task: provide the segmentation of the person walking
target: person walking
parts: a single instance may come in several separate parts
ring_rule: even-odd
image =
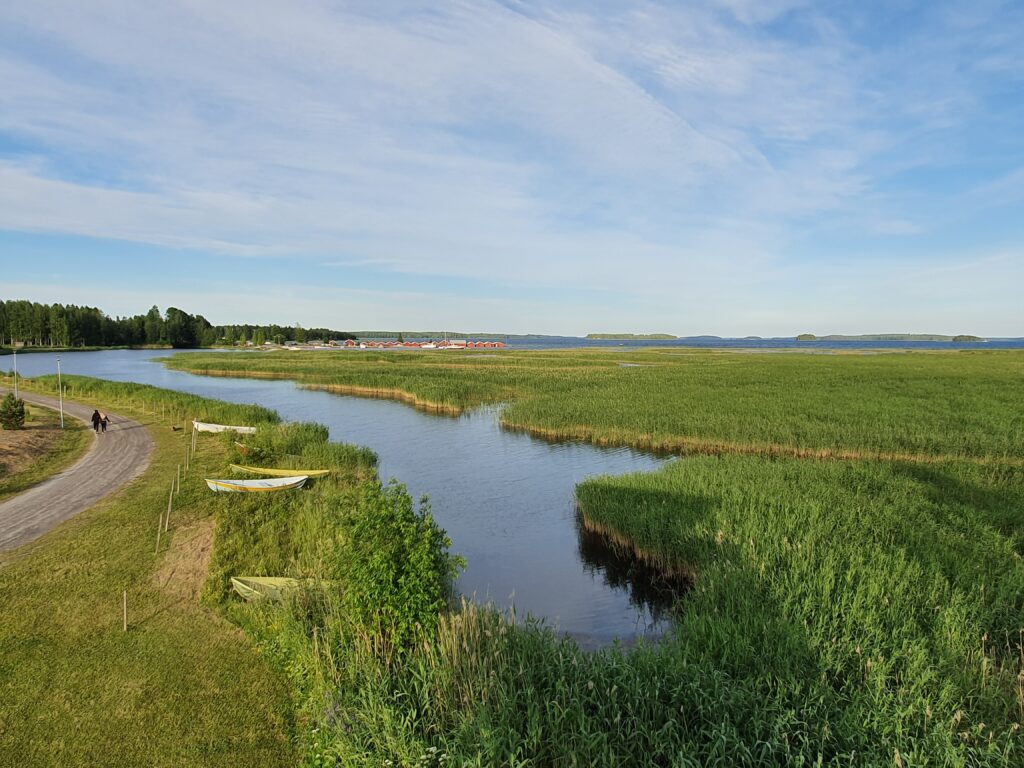
[[[105,413],[100,413],[101,418],[100,423],[101,428],[101,432],[105,433],[107,430],[107,426],[109,422],[109,416]]]
[[[94,412],[91,418],[92,423],[94,432],[98,432],[102,418],[97,408]]]

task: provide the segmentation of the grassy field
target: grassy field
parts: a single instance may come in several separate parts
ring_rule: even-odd
[[[27,404],[25,430],[0,431],[0,502],[42,481],[68,467],[84,454],[90,443],[91,438],[84,424],[76,419],[69,418],[65,419],[65,428],[61,430],[59,413],[43,407]]]
[[[184,457],[189,438],[167,426],[191,416],[213,420],[276,419],[276,415],[258,408],[231,406],[143,387],[64,377],[75,395],[149,424],[156,446],[151,466],[140,480],[28,545],[2,556],[0,591],[0,764],[17,766],[126,765],[165,766],[293,765],[296,761],[290,696],[286,678],[272,672],[264,659],[240,631],[197,599],[205,578],[212,528],[212,497],[200,483],[203,471],[223,469],[223,451],[204,443],[175,500],[170,529],[155,552],[158,517],[166,508],[171,481]],[[128,592],[129,632],[122,632],[122,590]],[[43,380],[39,391],[53,389],[52,382]]]
[[[556,439],[569,438],[677,452],[812,456],[836,455],[927,460],[954,457],[1020,462],[1024,433],[1024,355],[1012,352],[980,352],[819,355],[796,353],[749,354],[678,350],[467,353],[365,353],[352,351],[299,353],[178,354],[168,360],[169,367],[200,373],[286,378],[344,393],[404,397],[426,408],[457,410],[487,402],[510,402],[502,416],[504,424]]]
[[[788,353],[757,355],[673,351],[512,353],[476,357],[432,354],[182,355],[170,364],[182,369],[297,379],[308,385],[410,398],[427,407],[457,409],[488,401],[508,401],[506,424],[556,438],[569,437],[678,451],[685,456],[659,473],[592,479],[577,488],[585,523],[660,568],[690,575],[695,585],[681,601],[674,634],[658,646],[587,653],[537,627],[511,626],[489,611],[470,608],[443,614],[434,632],[397,658],[379,652],[372,637],[348,630],[350,617],[323,598],[264,610],[248,626],[296,680],[311,725],[309,759],[314,764],[477,765],[887,765],[1014,766],[1022,764],[1021,724],[1024,719],[1024,387],[1024,355],[994,352],[823,356]]]

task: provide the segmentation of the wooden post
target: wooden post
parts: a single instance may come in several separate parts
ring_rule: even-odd
[[[127,614],[127,592],[126,589],[123,593],[123,631],[127,632],[128,625]]]
[[[159,550],[160,537],[162,531],[163,523],[163,515],[162,512],[158,521],[158,533],[156,541],[155,555]]]
[[[180,492],[181,472],[181,465],[179,462],[177,469],[177,491]]]
[[[164,530],[167,531],[169,524],[169,518],[171,513],[172,507],[172,503],[174,491],[174,485],[172,480],[172,485],[171,492],[169,496],[166,516],[164,526]]]

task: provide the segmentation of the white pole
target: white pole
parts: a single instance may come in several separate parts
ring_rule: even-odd
[[[63,393],[61,381],[60,356],[58,356],[56,360],[57,364],[58,385],[60,408],[60,413],[61,429],[64,429],[63,397]]]
[[[14,390],[15,398],[18,399],[18,383],[17,360],[17,350],[13,350],[13,361],[14,383]]]

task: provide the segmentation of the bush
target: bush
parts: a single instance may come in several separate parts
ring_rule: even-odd
[[[14,397],[13,393],[8,393],[0,405],[0,426],[6,430],[17,430],[24,428],[25,418],[25,405],[22,399]]]
[[[401,653],[423,636],[434,634],[441,611],[447,607],[453,580],[463,560],[448,553],[450,542],[444,531],[435,524],[425,500],[416,508],[404,486],[396,484],[363,483],[354,509],[342,521],[343,533],[333,575],[343,586],[342,603],[350,620],[369,635],[383,639],[392,650]]]

